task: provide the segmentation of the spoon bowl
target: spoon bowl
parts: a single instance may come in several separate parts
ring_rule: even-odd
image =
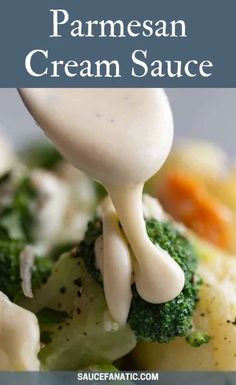
[[[143,183],[159,170],[168,155],[173,140],[173,126],[171,110],[166,95],[162,89],[55,89],[31,89],[19,89],[21,96],[26,106],[36,121],[46,134],[56,145],[61,153],[73,164],[104,184],[114,186],[118,185]]]

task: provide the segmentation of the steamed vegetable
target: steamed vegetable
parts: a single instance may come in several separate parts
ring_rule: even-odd
[[[10,239],[0,239],[0,290],[12,301],[17,301],[23,296],[20,273],[20,253],[24,250],[25,246],[24,242]],[[35,257],[32,272],[32,289],[34,290],[39,287],[44,283],[45,283],[51,271],[52,264],[50,259],[41,257]]]
[[[88,222],[94,209],[96,200],[96,195],[94,186],[88,177],[65,163],[61,163],[60,169],[61,175],[58,169],[58,175],[48,171],[40,169],[36,169],[30,170],[21,166],[0,176],[0,226],[2,230],[7,232],[12,239],[21,239],[28,243],[32,243],[40,254],[51,252],[52,248],[56,247],[60,244],[75,243],[83,237]]]
[[[192,246],[188,240],[176,230],[173,224],[169,222],[165,222],[161,223],[155,220],[147,220],[147,231],[150,238],[154,243],[158,243],[163,249],[167,250],[175,261],[179,263],[185,274],[185,286],[182,292],[173,300],[167,303],[156,305],[148,303],[139,296],[134,285],[133,288],[133,296],[128,322],[138,341],[156,341],[165,343],[178,336],[187,336],[192,327],[192,317],[198,299],[199,279],[195,274],[197,267],[197,256]],[[81,243],[79,249],[79,253],[84,259],[85,265],[91,276],[96,281],[102,286],[102,277],[95,265],[95,260],[94,247],[96,239],[102,234],[102,222],[98,219],[90,223],[84,239]]]
[[[198,234],[213,243],[225,249],[230,249],[231,245],[231,237],[233,224],[229,209],[218,200],[211,194],[208,191],[203,182],[199,180],[191,174],[184,171],[174,169],[167,177],[163,179],[161,187],[158,191],[158,195],[165,210],[173,216],[176,220],[180,221],[193,230]]]
[[[49,370],[75,370],[87,367],[94,364],[109,364],[131,351],[136,344],[136,339],[134,334],[128,325],[120,327],[111,320],[107,312],[107,308],[103,290],[100,286],[90,275],[85,269],[82,256],[78,256],[78,252],[75,248],[71,253],[64,254],[55,264],[51,275],[46,284],[36,291],[34,299],[21,302],[21,304],[34,312],[38,317],[41,329],[41,341],[44,345],[39,356],[43,368]]]
[[[184,269],[186,280],[185,286],[181,294],[175,299],[166,304],[154,305],[148,303],[139,297],[134,286],[133,289],[133,298],[127,325],[122,327],[115,323],[109,315],[103,291],[101,274],[95,267],[94,245],[96,240],[102,233],[102,225],[100,219],[95,219],[89,225],[84,239],[77,248],[61,256],[54,266],[53,271],[46,284],[41,287],[35,294],[35,299],[21,303],[37,314],[40,323],[42,341],[45,345],[40,354],[40,359],[44,368],[54,370],[60,369],[71,370],[85,367],[94,364],[110,363],[128,353],[135,345],[138,340],[167,342],[178,336],[187,336],[192,328],[192,318],[198,297],[199,281],[195,274],[197,266],[197,259],[193,248],[188,240],[177,231],[172,223],[160,223],[155,220],[148,220],[147,225],[148,235],[155,242],[159,242]]]
[[[62,160],[63,159],[61,155],[53,145],[48,141],[43,141],[43,142],[31,144],[28,148],[26,148],[22,154],[22,157],[24,162],[28,167],[33,168],[40,168],[48,170],[55,170],[55,169]]]
[[[235,258],[193,236],[188,232],[182,233],[172,221],[159,222],[153,219],[146,221],[147,231],[151,240],[167,250],[185,272],[185,287],[178,297],[168,303],[155,305],[146,302],[138,294],[134,284],[132,288],[133,296],[127,325],[123,327],[114,322],[109,315],[104,295],[102,275],[96,267],[94,248],[96,240],[102,233],[102,221],[97,218],[90,222],[83,241],[79,243],[84,233],[84,229],[99,199],[104,195],[104,191],[87,177],[65,162],[53,147],[39,145],[31,150],[24,159],[28,167],[18,166],[0,176],[0,289],[14,302],[34,312],[40,324],[41,334],[41,350],[39,356],[42,368],[46,370],[75,370],[79,369],[109,371],[115,370],[112,363],[133,350],[131,360],[124,364],[130,369],[131,361],[137,369],[154,370],[231,370],[236,368],[236,265]],[[160,173],[161,179],[152,180],[152,193],[156,195],[162,189],[162,201],[169,212],[176,218],[184,222],[197,233],[214,243],[226,249],[231,249],[235,231],[226,206],[236,215],[235,175],[231,172],[222,184],[222,175],[226,168],[223,155],[213,148],[205,148],[208,156],[214,157],[214,161],[206,163],[204,158],[199,164],[199,144],[196,149],[187,147],[174,155]],[[46,250],[49,257],[35,257],[31,276],[34,299],[24,298],[20,274],[20,255],[29,243]],[[43,171],[33,169],[36,167],[47,169]]]
[[[32,202],[36,199],[37,193],[30,180],[28,173],[24,169],[20,169],[15,172],[11,171],[4,174],[0,177],[0,226],[14,239],[21,239],[30,242],[33,240],[32,230],[35,222],[35,219],[32,210]]]
[[[236,250],[236,188],[235,167],[223,149],[211,142],[197,139],[183,140],[174,148],[163,167],[146,185],[145,190],[150,194],[156,197],[160,197],[166,211],[170,213],[176,219],[183,222],[200,236],[235,255]]]
[[[214,247],[196,238],[195,243],[200,260],[198,270],[203,280],[199,294],[199,301],[195,310],[193,320],[194,327],[192,333],[188,338],[191,344],[186,343],[186,338],[177,338],[167,344],[149,343],[143,343],[139,344],[133,354],[133,358],[137,366],[142,370],[208,370],[235,370],[236,366],[236,353],[235,349],[236,343],[236,263],[235,258],[226,254],[221,250]],[[205,343],[198,347],[192,347],[199,345],[199,339],[206,339]]]
[[[40,363],[38,359],[38,353],[40,348],[39,337],[39,329],[37,319],[35,315],[10,301],[8,297],[0,291],[0,336],[1,334],[0,343],[0,371],[27,371],[31,370],[38,371],[40,367]],[[5,383],[9,381],[5,380],[0,383]]]

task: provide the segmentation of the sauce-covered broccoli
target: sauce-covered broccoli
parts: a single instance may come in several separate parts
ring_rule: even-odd
[[[178,336],[187,336],[192,328],[192,317],[198,298],[198,292],[200,281],[196,275],[197,263],[197,256],[189,240],[180,233],[171,222],[160,222],[153,219],[146,221],[146,225],[148,234],[153,243],[157,243],[170,254],[173,259],[180,265],[184,272],[185,276],[185,286],[181,293],[174,299],[166,303],[160,304],[152,304],[147,302],[139,296],[134,285],[132,288],[133,296],[128,321],[131,328],[139,341],[154,341],[162,343],[168,342]],[[86,268],[95,280],[102,285],[102,277],[99,270],[95,267],[95,255],[94,248],[96,239],[102,234],[102,223],[98,218],[89,223],[87,232],[84,239],[80,244],[79,254],[83,256]]]
[[[197,259],[195,252],[191,244],[175,227],[171,222],[159,222],[155,220],[147,220],[147,229],[149,237],[154,243],[158,242],[181,266],[185,274],[185,287],[178,297],[167,303],[156,305],[144,301],[138,294],[134,285],[132,286],[133,296],[127,325],[119,326],[110,318],[103,290],[102,275],[95,265],[95,242],[102,233],[102,221],[97,218],[88,224],[88,228],[83,241],[75,248],[61,256],[54,265],[52,272],[46,284],[35,291],[33,299],[20,301],[21,305],[32,311],[38,316],[41,332],[41,340],[43,347],[39,356],[43,368],[51,370],[72,370],[86,367],[93,364],[109,364],[131,351],[138,341],[149,341],[168,342],[178,336],[189,336],[192,329],[192,318],[198,297],[199,280],[196,275]]]

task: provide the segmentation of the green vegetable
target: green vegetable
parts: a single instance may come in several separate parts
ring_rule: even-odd
[[[33,200],[37,197],[37,192],[32,186],[30,180],[26,177],[21,180],[19,184],[15,193],[12,208],[12,213],[18,217],[19,225],[21,227],[27,241],[31,242],[33,240],[32,237],[31,230],[34,224],[35,220],[31,210],[31,204]]]
[[[102,364],[98,365],[92,365],[87,368],[86,369],[86,370],[94,372],[119,372],[119,371],[114,365],[110,364]]]
[[[35,256],[34,264],[32,274],[32,289],[35,290],[41,287],[41,285],[46,283],[49,276],[50,276],[52,269],[53,264],[52,263],[51,259],[48,257]]]
[[[82,258],[78,256],[78,250],[73,249],[70,253],[64,254],[55,264],[51,275],[46,284],[36,291],[33,299],[25,299],[19,302],[20,305],[29,309],[39,316],[40,327],[41,331],[41,340],[45,345],[41,351],[39,356],[43,369],[48,370],[75,370],[82,369],[94,364],[98,365],[105,364],[109,364],[123,356],[132,350],[136,344],[136,339],[134,334],[128,325],[113,331],[106,331],[104,327],[104,317],[107,307],[102,287],[90,276],[86,269]]]
[[[8,171],[0,175],[0,185],[4,184],[5,183],[10,180],[11,176],[11,171]]]
[[[205,333],[197,331],[192,331],[186,338],[186,342],[193,347],[199,347],[203,344],[205,344],[209,342],[211,338],[207,333]]]
[[[103,186],[99,183],[95,181],[94,182],[95,190],[97,195],[98,201],[100,201],[106,197],[107,196],[107,192]]]
[[[184,336],[188,335],[192,327],[192,317],[198,298],[198,293],[200,281],[196,275],[197,263],[197,257],[191,243],[182,235],[177,231],[172,223],[168,222],[159,222],[153,219],[146,222],[147,230],[149,236],[153,243],[158,243],[163,249],[167,250],[172,257],[182,268],[185,274],[185,285],[183,291],[172,301],[162,304],[157,305],[148,303],[139,296],[135,287],[132,288],[133,296],[128,321],[131,328],[139,341],[154,341],[162,343],[166,343],[178,336]],[[79,255],[83,256],[86,268],[93,278],[102,286],[102,276],[95,266],[95,260],[94,247],[96,239],[102,234],[102,222],[96,218],[93,222],[89,223],[87,232],[84,239],[80,244],[79,251]]]
[[[9,239],[9,235],[5,228],[1,226],[0,227],[0,239],[3,240],[7,240]]]
[[[0,291],[1,291],[8,296],[10,300],[15,301],[19,300],[19,298],[23,296],[21,285],[20,270],[20,262],[19,257],[25,246],[24,242],[15,240],[7,239],[0,239]],[[47,280],[51,270],[51,261],[45,258],[36,257],[34,263],[32,274],[32,286],[33,290],[34,290]]]
[[[59,259],[61,255],[67,252],[68,252],[74,248],[78,247],[78,244],[74,242],[63,242],[65,243],[60,243],[53,247],[51,251],[50,252],[50,258],[55,262]]]
[[[36,290],[34,298],[21,300],[20,304],[38,315],[41,331],[41,340],[45,345],[40,352],[39,357],[44,370],[76,370],[99,365],[109,364],[122,357],[134,348],[137,340],[148,341],[168,342],[177,336],[189,336],[192,328],[192,317],[198,298],[199,280],[196,276],[197,258],[189,241],[177,231],[172,223],[153,220],[147,220],[147,229],[150,239],[164,248],[180,265],[184,271],[186,280],[184,289],[177,298],[165,304],[155,305],[148,303],[141,298],[133,285],[133,298],[127,325],[110,331],[105,327],[104,316],[107,312],[107,308],[102,285],[102,276],[95,266],[95,260],[94,247],[96,239],[102,234],[102,221],[95,218],[89,225],[84,239],[79,245],[60,257],[54,265],[52,272],[46,284]]]
[[[40,143],[35,143],[30,145],[30,147],[26,148],[22,155],[25,163],[28,167],[33,168],[41,168],[49,170],[54,170],[61,160],[63,159],[61,155],[53,145],[48,141],[43,141]]]
[[[62,323],[69,317],[68,313],[64,311],[60,311],[45,307],[46,308],[42,308],[36,315],[40,323],[45,324],[58,324]]]
[[[41,343],[46,345],[47,344],[51,343],[52,341],[52,335],[53,333],[45,331],[43,332],[41,332],[40,337]]]
[[[5,294],[13,301],[19,296],[19,293],[22,294],[20,274],[19,267],[19,255],[23,249],[25,245],[21,241],[5,240],[1,240],[0,243],[0,290]]]
[[[37,192],[33,187],[27,175],[17,178],[11,173],[7,173],[2,176],[0,182],[0,227],[8,234],[10,238],[19,239],[30,242],[32,241],[32,230],[34,225],[35,219],[32,213],[32,204],[37,196]]]

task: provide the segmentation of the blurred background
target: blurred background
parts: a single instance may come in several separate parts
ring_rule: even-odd
[[[167,89],[174,116],[175,124],[175,139],[190,137],[209,139],[223,146],[231,156],[236,156],[235,141],[236,143],[236,89]],[[23,105],[19,96],[15,89],[0,89],[0,134],[4,134],[10,137],[16,147],[21,148],[30,141],[44,137]]]

